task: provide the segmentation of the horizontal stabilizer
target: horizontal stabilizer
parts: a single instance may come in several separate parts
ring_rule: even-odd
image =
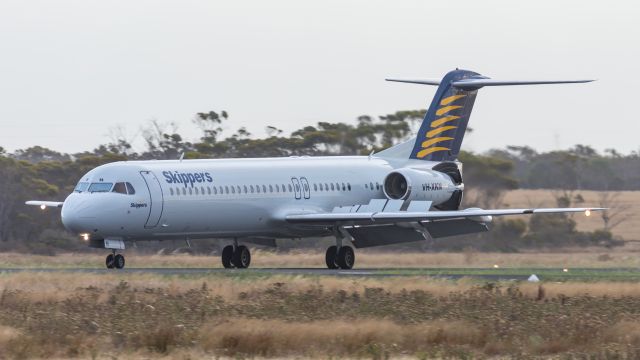
[[[594,81],[596,80],[522,80],[510,81],[498,80],[487,78],[470,78],[452,82],[452,86],[467,90],[479,89],[485,86],[503,86],[526,85],[560,84],[579,83],[585,83]]]
[[[28,205],[35,206],[39,206],[44,209],[44,208],[49,207],[57,207],[61,208],[65,202],[42,201],[26,201],[25,204]]]
[[[466,90],[473,90],[488,86],[504,86],[527,85],[561,84],[582,83],[593,82],[593,79],[575,80],[499,80],[483,77],[479,77],[475,78],[469,78],[451,82],[451,86]],[[440,85],[441,81],[436,79],[403,79],[387,78],[386,81],[408,83],[426,85],[432,85],[436,86]]]

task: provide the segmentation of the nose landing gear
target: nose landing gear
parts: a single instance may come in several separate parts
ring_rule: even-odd
[[[110,269],[116,268],[117,269],[123,269],[125,265],[125,259],[123,255],[121,254],[116,254],[115,250],[113,250],[112,254],[107,255],[105,263],[107,268]]]
[[[229,245],[224,247],[222,253],[221,258],[224,268],[249,268],[251,260],[251,255],[249,250],[246,246],[234,244],[235,245]]]

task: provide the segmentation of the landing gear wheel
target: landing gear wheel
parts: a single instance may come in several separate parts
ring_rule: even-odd
[[[125,259],[123,255],[119,254],[116,254],[114,258],[114,262],[115,268],[119,269],[123,269],[125,265]]]
[[[113,269],[115,266],[115,262],[114,258],[115,258],[114,254],[111,254],[107,255],[105,263],[106,263],[106,267],[109,269]]]
[[[233,246],[229,245],[224,247],[221,256],[222,263],[225,269],[226,268],[233,268],[234,266],[232,262],[233,258],[234,251],[233,250]]]
[[[348,246],[342,246],[339,251],[337,258],[337,262],[340,268],[345,269],[350,269],[354,266],[355,260],[355,254],[352,248]]]
[[[251,260],[251,257],[249,249],[245,246],[241,245],[236,248],[236,249],[233,254],[233,264],[238,268],[248,268],[250,264]]]
[[[327,268],[330,269],[338,269],[338,266],[336,262],[337,258],[337,247],[335,246],[331,246],[327,249],[325,259]]]

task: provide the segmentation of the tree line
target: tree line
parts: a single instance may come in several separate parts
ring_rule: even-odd
[[[109,162],[125,160],[265,157],[311,155],[368,155],[406,140],[416,133],[426,110],[407,110],[376,117],[359,116],[354,123],[336,122],[319,122],[312,126],[305,126],[287,135],[275,126],[266,126],[266,137],[256,138],[244,126],[231,134],[225,134],[224,127],[231,121],[226,111],[197,112],[192,123],[201,130],[201,137],[195,141],[186,140],[173,125],[152,121],[141,131],[145,147],[137,151],[121,131],[115,131],[110,141],[91,150],[73,154],[61,153],[38,145],[9,153],[0,146],[0,251],[15,250],[49,253],[53,249],[76,249],[80,244],[62,228],[58,212],[50,211],[43,215],[39,209],[25,206],[23,201],[34,198],[62,201],[72,190],[79,178],[90,169]],[[511,146],[482,153],[461,152],[460,159],[464,164],[464,176],[469,192],[465,194],[464,206],[497,207],[505,191],[518,188],[581,190],[637,190],[640,185],[640,155],[636,152],[624,155],[610,149],[601,154],[587,145],[577,145],[569,150],[541,152],[527,146]],[[459,249],[481,243],[484,249],[514,251],[523,247],[548,247],[563,243],[586,245],[614,245],[620,242],[612,237],[606,222],[601,231],[593,233],[580,233],[575,228],[575,222],[568,216],[534,216],[528,223],[521,219],[497,221],[491,233],[411,246],[439,249]],[[566,199],[558,198],[559,205],[566,205]]]

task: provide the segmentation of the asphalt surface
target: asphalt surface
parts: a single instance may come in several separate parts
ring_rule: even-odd
[[[478,268],[474,269],[464,268],[452,268],[448,269],[436,268],[401,268],[389,269],[375,268],[344,270],[334,270],[319,268],[261,268],[239,269],[205,268],[127,268],[118,270],[114,269],[82,268],[6,268],[0,270],[0,274],[27,272],[56,273],[83,273],[106,274],[146,274],[186,276],[190,275],[207,276],[232,276],[255,275],[259,276],[282,275],[324,276],[365,278],[370,277],[399,277],[416,276],[436,278],[455,279],[466,277],[494,281],[526,281],[531,274],[536,274],[541,280],[559,277],[569,279],[591,278],[595,277],[616,278],[623,272],[626,280],[640,281],[640,269],[620,268],[592,269],[572,269],[568,272],[563,272],[563,269],[540,268],[536,269],[524,269],[512,268],[496,269]]]

